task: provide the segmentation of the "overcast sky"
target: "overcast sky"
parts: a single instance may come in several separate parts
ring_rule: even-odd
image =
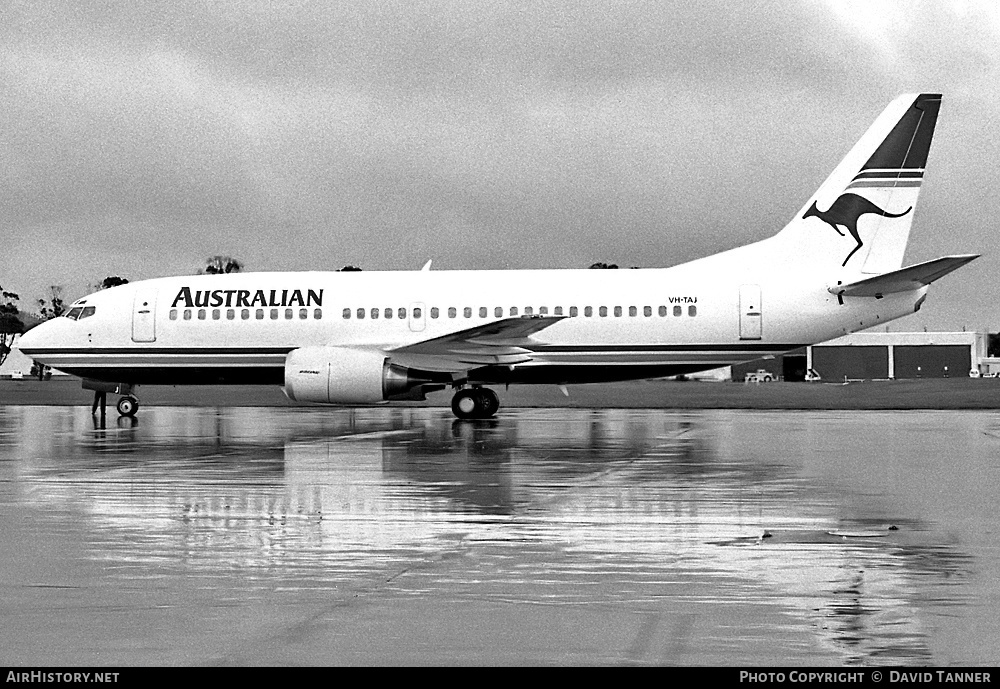
[[[585,267],[596,260],[641,267],[664,267],[764,238],[787,223],[891,99],[903,91],[941,91],[944,99],[906,258],[908,264],[955,253],[983,253],[985,257],[936,284],[923,311],[893,325],[893,329],[1000,329],[1000,309],[994,287],[1000,268],[998,173],[1000,169],[1000,11],[996,2],[807,1],[795,2],[536,1],[257,2],[5,0],[0,7],[0,285],[21,294],[23,307],[32,307],[48,285],[61,284],[73,299],[110,274],[139,279],[196,272],[212,254],[233,254],[251,270],[335,269],[350,263],[369,269],[415,269],[431,258],[436,269]]]

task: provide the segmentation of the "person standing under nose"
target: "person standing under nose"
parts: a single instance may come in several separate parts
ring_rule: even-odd
[[[94,399],[92,407],[92,415],[97,415],[98,406],[100,406],[100,416],[104,417],[106,413],[106,392],[102,391],[95,391]]]

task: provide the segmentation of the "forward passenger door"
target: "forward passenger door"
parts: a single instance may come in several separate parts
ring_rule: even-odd
[[[133,303],[132,338],[133,342],[154,342],[156,338],[155,333],[155,307],[157,294],[155,289],[145,288],[137,291]]]
[[[759,285],[742,285],[739,294],[740,322],[739,327],[741,340],[762,340],[762,322],[761,291]]]

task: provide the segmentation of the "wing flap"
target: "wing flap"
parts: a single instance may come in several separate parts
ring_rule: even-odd
[[[524,346],[532,344],[532,335],[562,320],[565,316],[525,316],[508,318],[416,343],[401,346],[387,351],[393,362],[426,370],[458,372],[481,366],[494,365],[512,365],[531,361],[531,351]]]
[[[879,298],[887,294],[917,290],[933,282],[979,257],[979,255],[971,254],[943,257],[873,277],[845,284],[832,285],[827,290],[839,296],[862,297],[874,297]]]

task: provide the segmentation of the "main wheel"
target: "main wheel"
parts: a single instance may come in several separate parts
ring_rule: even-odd
[[[119,399],[117,406],[119,414],[126,417],[134,417],[139,408],[139,401],[135,398],[130,396],[126,396]]]
[[[495,392],[488,388],[460,389],[455,395],[452,401],[452,411],[460,419],[484,419],[492,417],[497,411],[500,405],[499,398]]]
[[[500,401],[498,395],[491,388],[479,388],[478,391],[480,395],[481,409],[481,414],[479,418],[490,418],[494,416],[500,407]]]
[[[482,406],[481,399],[477,389],[462,389],[457,392],[453,398],[451,406],[454,414],[460,419],[471,419],[478,418],[478,413]]]

